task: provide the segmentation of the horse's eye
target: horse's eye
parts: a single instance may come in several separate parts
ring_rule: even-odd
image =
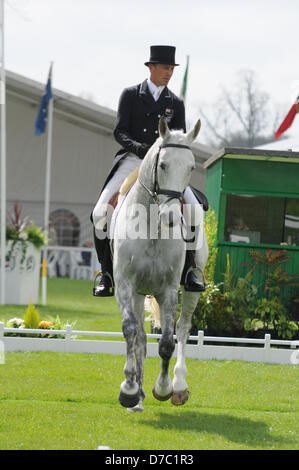
[[[191,171],[194,171],[196,167],[194,164],[191,168]]]
[[[166,164],[162,162],[161,164],[160,162],[160,168],[163,170],[167,169],[166,168]]]

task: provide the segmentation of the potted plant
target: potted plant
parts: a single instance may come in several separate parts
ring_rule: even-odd
[[[7,242],[6,257],[6,277],[5,300],[5,304],[15,304],[24,305],[28,304],[30,300],[34,303],[38,303],[41,250],[47,243],[45,235],[42,229],[36,226],[27,218],[22,218],[20,206],[17,202],[14,206],[14,213],[8,217],[9,220],[6,229],[6,238]]]

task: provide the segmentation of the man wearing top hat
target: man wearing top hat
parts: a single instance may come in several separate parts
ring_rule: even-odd
[[[116,155],[113,166],[108,177],[92,214],[92,219],[95,229],[95,245],[98,257],[102,267],[102,274],[98,284],[94,289],[94,296],[106,296],[111,295],[112,279],[112,264],[109,244],[109,240],[103,237],[103,230],[105,230],[107,206],[115,193],[119,190],[122,183],[129,174],[138,167],[149,149],[159,136],[158,126],[160,117],[165,115],[169,129],[181,129],[186,133],[184,102],[168,89],[167,85],[172,76],[175,67],[179,65],[175,63],[175,47],[155,45],[150,47],[150,60],[144,64],[149,68],[150,77],[140,84],[125,89],[121,94],[114,131],[115,140],[123,147]],[[184,270],[186,277],[183,282],[187,290],[196,291],[204,291],[204,284],[198,280],[191,266],[195,267],[193,255],[186,250],[186,264]],[[189,187],[184,195],[186,204],[199,204]]]

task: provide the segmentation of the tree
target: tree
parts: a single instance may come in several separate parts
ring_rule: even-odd
[[[208,140],[210,145],[242,147],[247,147],[251,148],[274,140],[274,133],[281,119],[280,113],[276,109],[272,110],[269,101],[269,95],[259,89],[255,72],[251,70],[242,70],[237,73],[237,84],[231,92],[224,88],[213,106],[213,114],[211,118],[200,106],[200,113],[208,131]]]

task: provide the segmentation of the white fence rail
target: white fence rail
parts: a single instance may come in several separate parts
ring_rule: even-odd
[[[122,341],[73,339],[72,336],[95,337],[111,337],[122,338],[123,334],[119,332],[103,332],[74,330],[68,325],[65,330],[26,329],[21,331],[13,328],[5,328],[3,323],[0,323],[0,343],[4,344],[5,352],[35,352],[46,351],[70,353],[98,353],[120,355],[126,355],[126,343]],[[197,336],[190,336],[189,340],[196,343],[186,345],[186,357],[195,359],[208,360],[214,359],[221,360],[237,360],[241,361],[299,365],[299,341],[272,340],[270,335],[266,334],[264,339],[217,337],[205,336],[203,331],[199,331]],[[6,333],[16,333],[16,331],[25,335],[40,334],[64,335],[64,339],[46,338],[18,337],[5,336]],[[158,342],[148,342],[147,347],[147,357],[158,357]],[[162,335],[154,334],[148,334],[147,339],[159,339]]]

